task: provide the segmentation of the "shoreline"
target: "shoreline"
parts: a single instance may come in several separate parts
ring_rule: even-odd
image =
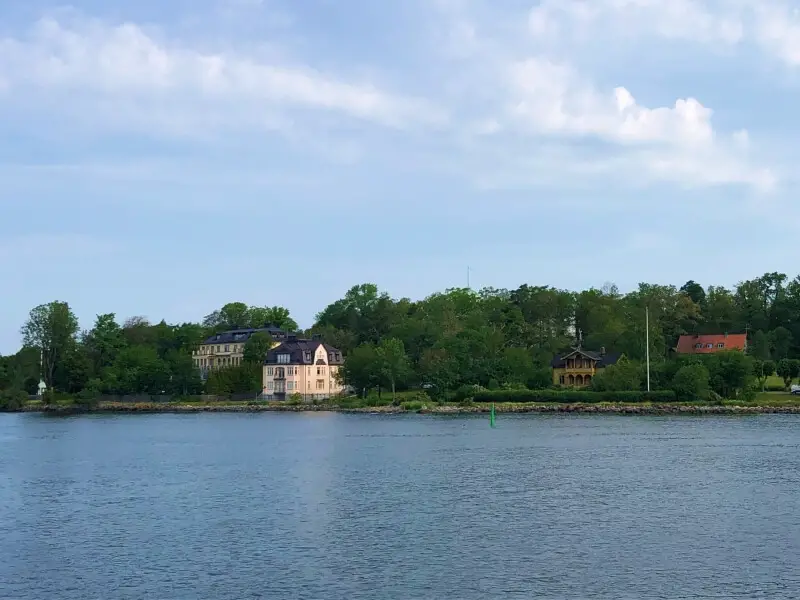
[[[490,405],[431,405],[416,409],[406,409],[400,406],[353,407],[349,408],[336,405],[292,405],[282,404],[260,405],[224,403],[205,404],[187,403],[118,403],[104,402],[94,406],[78,405],[56,406],[25,406],[18,410],[9,412],[63,415],[97,413],[197,413],[206,412],[245,413],[268,412],[321,412],[387,414],[421,414],[438,415],[487,414],[491,411]],[[768,414],[800,414],[800,405],[768,406],[743,404],[735,405],[687,404],[530,404],[495,404],[495,412],[499,414],[606,414],[629,415],[745,415]]]

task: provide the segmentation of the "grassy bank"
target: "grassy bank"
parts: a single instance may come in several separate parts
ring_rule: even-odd
[[[316,412],[323,411],[394,414],[407,413],[438,414],[465,414],[488,413],[492,404],[467,402],[459,403],[440,403],[416,400],[411,394],[398,397],[398,403],[392,404],[390,397],[359,399],[352,398],[337,403],[295,404],[285,402],[227,401],[204,402],[196,401],[146,402],[100,402],[88,405],[73,401],[62,401],[48,407],[37,401],[28,402],[21,408],[21,412],[43,412],[55,414],[68,414],[90,412],[153,413],[242,412]],[[727,400],[715,403],[693,402],[639,402],[635,403],[617,402],[570,403],[558,402],[507,402],[495,404],[496,413],[578,413],[611,414],[735,414],[800,413],[800,397],[782,393],[762,393],[750,401]]]

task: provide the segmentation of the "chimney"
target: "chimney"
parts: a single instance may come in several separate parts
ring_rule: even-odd
[[[724,333],[724,337],[726,338],[728,337],[728,333],[727,331]]]

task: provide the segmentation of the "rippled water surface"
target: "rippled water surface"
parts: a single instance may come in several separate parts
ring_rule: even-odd
[[[420,599],[551,598],[555,599],[800,598],[800,418],[787,415],[738,418],[499,416],[497,429],[489,429],[486,418],[317,414],[207,414],[203,415],[126,415],[50,418],[37,415],[0,415],[0,597],[20,600],[207,599]]]

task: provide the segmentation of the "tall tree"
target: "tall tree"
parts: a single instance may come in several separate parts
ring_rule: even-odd
[[[243,356],[245,362],[261,365],[264,361],[268,352],[272,347],[274,342],[271,336],[263,332],[259,332],[252,335],[248,340],[245,345]]]
[[[21,330],[24,346],[38,349],[40,353],[42,376],[47,387],[53,389],[55,370],[59,363],[65,360],[68,354],[74,347],[79,326],[77,319],[66,302],[55,301],[47,304],[40,305],[31,310],[28,319]]]
[[[748,348],[750,355],[759,360],[765,361],[771,359],[771,352],[770,341],[767,335],[762,330],[758,330],[753,335]]]
[[[103,369],[112,365],[119,353],[127,344],[121,328],[116,322],[114,313],[98,314],[93,328],[83,335],[83,342],[88,357],[92,364],[93,374],[97,375]]]
[[[688,296],[693,302],[699,306],[701,306],[705,303],[706,293],[702,286],[693,280],[688,280],[680,289],[680,291]]]
[[[388,384],[392,392],[392,399],[396,402],[396,383],[407,376],[409,371],[409,365],[407,356],[402,341],[395,338],[387,338],[382,340],[376,350],[377,357],[380,365],[380,370],[382,381]]]

